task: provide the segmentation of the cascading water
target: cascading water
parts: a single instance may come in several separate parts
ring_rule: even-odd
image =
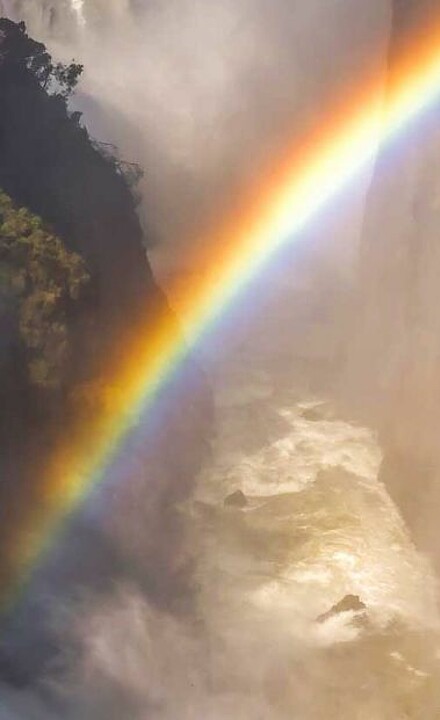
[[[84,25],[85,23],[84,8],[84,0],[72,0],[72,8],[74,11],[76,13],[79,25]]]

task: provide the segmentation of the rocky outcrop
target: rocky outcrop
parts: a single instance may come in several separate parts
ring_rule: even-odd
[[[22,521],[31,506],[39,506],[42,470],[56,443],[69,437],[105,397],[108,364],[115,369],[138,333],[147,338],[160,318],[177,334],[177,323],[154,279],[146,257],[144,238],[136,212],[136,203],[124,164],[93,143],[78,114],[69,111],[68,96],[78,68],[56,66],[42,45],[28,37],[25,26],[0,18],[0,188],[5,194],[0,196],[0,267],[3,272],[0,320],[10,332],[2,334],[1,357],[2,368],[1,389],[8,402],[0,407],[0,473],[0,574],[3,593],[17,580],[13,548],[26,528]],[[206,452],[210,423],[210,395],[202,373],[190,357],[176,374],[169,390],[156,405],[157,418],[142,419],[125,449],[116,485],[95,492],[93,502],[67,523],[21,601],[14,604],[13,613],[3,618],[0,640],[0,677],[24,685],[45,669],[45,660],[57,654],[57,641],[53,631],[54,605],[75,601],[77,591],[104,592],[119,578],[131,578],[156,604],[182,610],[188,601],[188,570],[182,545],[182,530],[175,504],[187,495]],[[84,278],[84,291],[77,303],[67,292],[79,267]],[[53,338],[61,340],[56,374],[51,365],[57,352]],[[65,266],[70,267],[72,277],[63,276]],[[61,332],[51,335],[50,323]],[[57,382],[42,382],[49,374]],[[22,361],[17,368],[17,351]]]
[[[239,489],[226,496],[224,503],[225,507],[230,507],[234,508],[243,509],[249,503],[244,493]]]
[[[357,595],[349,594],[344,596],[341,600],[332,606],[329,610],[322,614],[317,619],[318,622],[324,622],[331,618],[340,614],[349,612],[355,614],[364,613],[367,608],[364,602]]]

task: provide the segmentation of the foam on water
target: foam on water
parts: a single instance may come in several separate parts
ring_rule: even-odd
[[[234,394],[220,387],[218,410],[218,434],[215,442],[213,464],[200,479],[196,500],[216,510],[217,518],[201,562],[206,593],[220,584],[224,601],[227,583],[235,600],[264,615],[269,623],[271,614],[308,618],[312,626],[317,616],[346,594],[359,595],[369,608],[370,617],[382,625],[397,616],[416,623],[436,624],[435,585],[428,564],[414,549],[397,511],[377,477],[381,456],[375,435],[371,430],[332,416],[330,406],[315,399],[280,403],[280,399],[267,397],[267,378],[263,378],[259,389],[257,377],[247,379],[233,406],[230,402]],[[248,504],[241,510],[223,507],[223,498],[239,489],[248,497]],[[248,443],[260,437],[259,445],[250,452]],[[338,634],[344,624],[334,620],[334,635]],[[313,641],[322,636],[322,628],[314,629]]]

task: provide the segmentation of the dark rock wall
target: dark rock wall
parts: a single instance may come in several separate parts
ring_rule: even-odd
[[[28,38],[24,26],[0,19],[0,187],[19,206],[26,207],[42,219],[48,231],[56,232],[67,250],[82,258],[90,278],[86,298],[71,321],[68,382],[55,392],[38,394],[36,415],[29,399],[34,396],[24,373],[15,378],[11,402],[17,406],[0,408],[4,428],[14,412],[16,424],[12,444],[2,437],[0,496],[0,570],[2,593],[15,581],[12,551],[28,508],[39,501],[39,473],[56,442],[64,439],[87,410],[71,400],[77,391],[106,379],[105,370],[111,356],[114,367],[124,355],[126,343],[133,341],[133,329],[149,335],[160,317],[175,333],[177,324],[147,262],[142,231],[136,213],[136,205],[122,165],[98,149],[76,115],[69,112],[67,101],[59,94],[50,95],[31,66],[29,56],[41,59],[43,48]],[[44,671],[58,649],[52,625],[55,608],[74,601],[77,592],[103,592],[123,577],[139,583],[152,600],[170,609],[183,608],[189,601],[188,582],[190,573],[182,546],[182,534],[176,503],[186,497],[207,450],[211,416],[210,394],[202,373],[190,357],[175,378],[175,384],[156,407],[157,418],[142,418],[123,456],[116,487],[103,485],[75,518],[65,525],[45,563],[12,613],[2,619],[0,641],[0,674],[8,681],[25,684]],[[6,387],[12,380],[7,371],[0,380]],[[14,352],[12,345],[1,353]]]

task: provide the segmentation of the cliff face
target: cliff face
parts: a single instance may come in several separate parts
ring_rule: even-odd
[[[23,510],[39,500],[38,475],[55,442],[88,411],[87,388],[100,386],[109,352],[116,363],[135,326],[148,334],[159,314],[172,326],[176,322],[151,274],[126,167],[91,140],[77,113],[69,113],[67,97],[80,68],[56,66],[41,45],[28,38],[24,25],[0,19],[0,319],[1,328],[0,431],[1,483],[0,572],[4,589],[14,574],[8,543],[20,527]],[[47,597],[74,596],[79,585],[102,590],[119,577],[130,575],[156,601],[172,607],[176,597],[183,602],[186,570],[176,560],[176,544],[182,540],[174,503],[187,494],[205,453],[205,441],[209,430],[210,398],[201,373],[190,360],[180,375],[177,391],[162,403],[160,431],[138,428],[121,477],[121,487],[104,496],[98,512],[88,507],[67,527],[62,551],[48,565],[19,611],[3,621],[0,642],[0,675],[16,682],[26,682],[44,669],[44,658],[56,652],[56,643],[50,631],[53,608]]]
[[[385,454],[382,469],[382,476],[421,546],[433,554],[439,561],[438,546],[437,516],[440,500],[440,446],[438,435],[440,416],[440,323],[439,300],[440,254],[439,236],[440,226],[440,134],[437,116],[433,113],[419,120],[419,124],[382,153],[376,167],[367,205],[361,256],[359,301],[347,382],[362,411],[367,412],[380,429]],[[438,4],[429,0],[396,0],[394,4],[394,20],[389,56],[390,70],[401,38],[423,23],[438,20]]]
[[[47,57],[44,46],[29,39],[23,28],[3,19],[0,29],[3,38],[0,62],[0,186],[16,201],[39,215],[55,229],[65,241],[67,246],[82,255],[95,276],[97,296],[102,316],[111,318],[111,322],[123,321],[127,307],[131,309],[149,294],[151,299],[160,294],[153,282],[142,245],[142,233],[134,208],[135,204],[121,165],[98,150],[81,124],[78,114],[69,114],[63,93],[48,94]]]

